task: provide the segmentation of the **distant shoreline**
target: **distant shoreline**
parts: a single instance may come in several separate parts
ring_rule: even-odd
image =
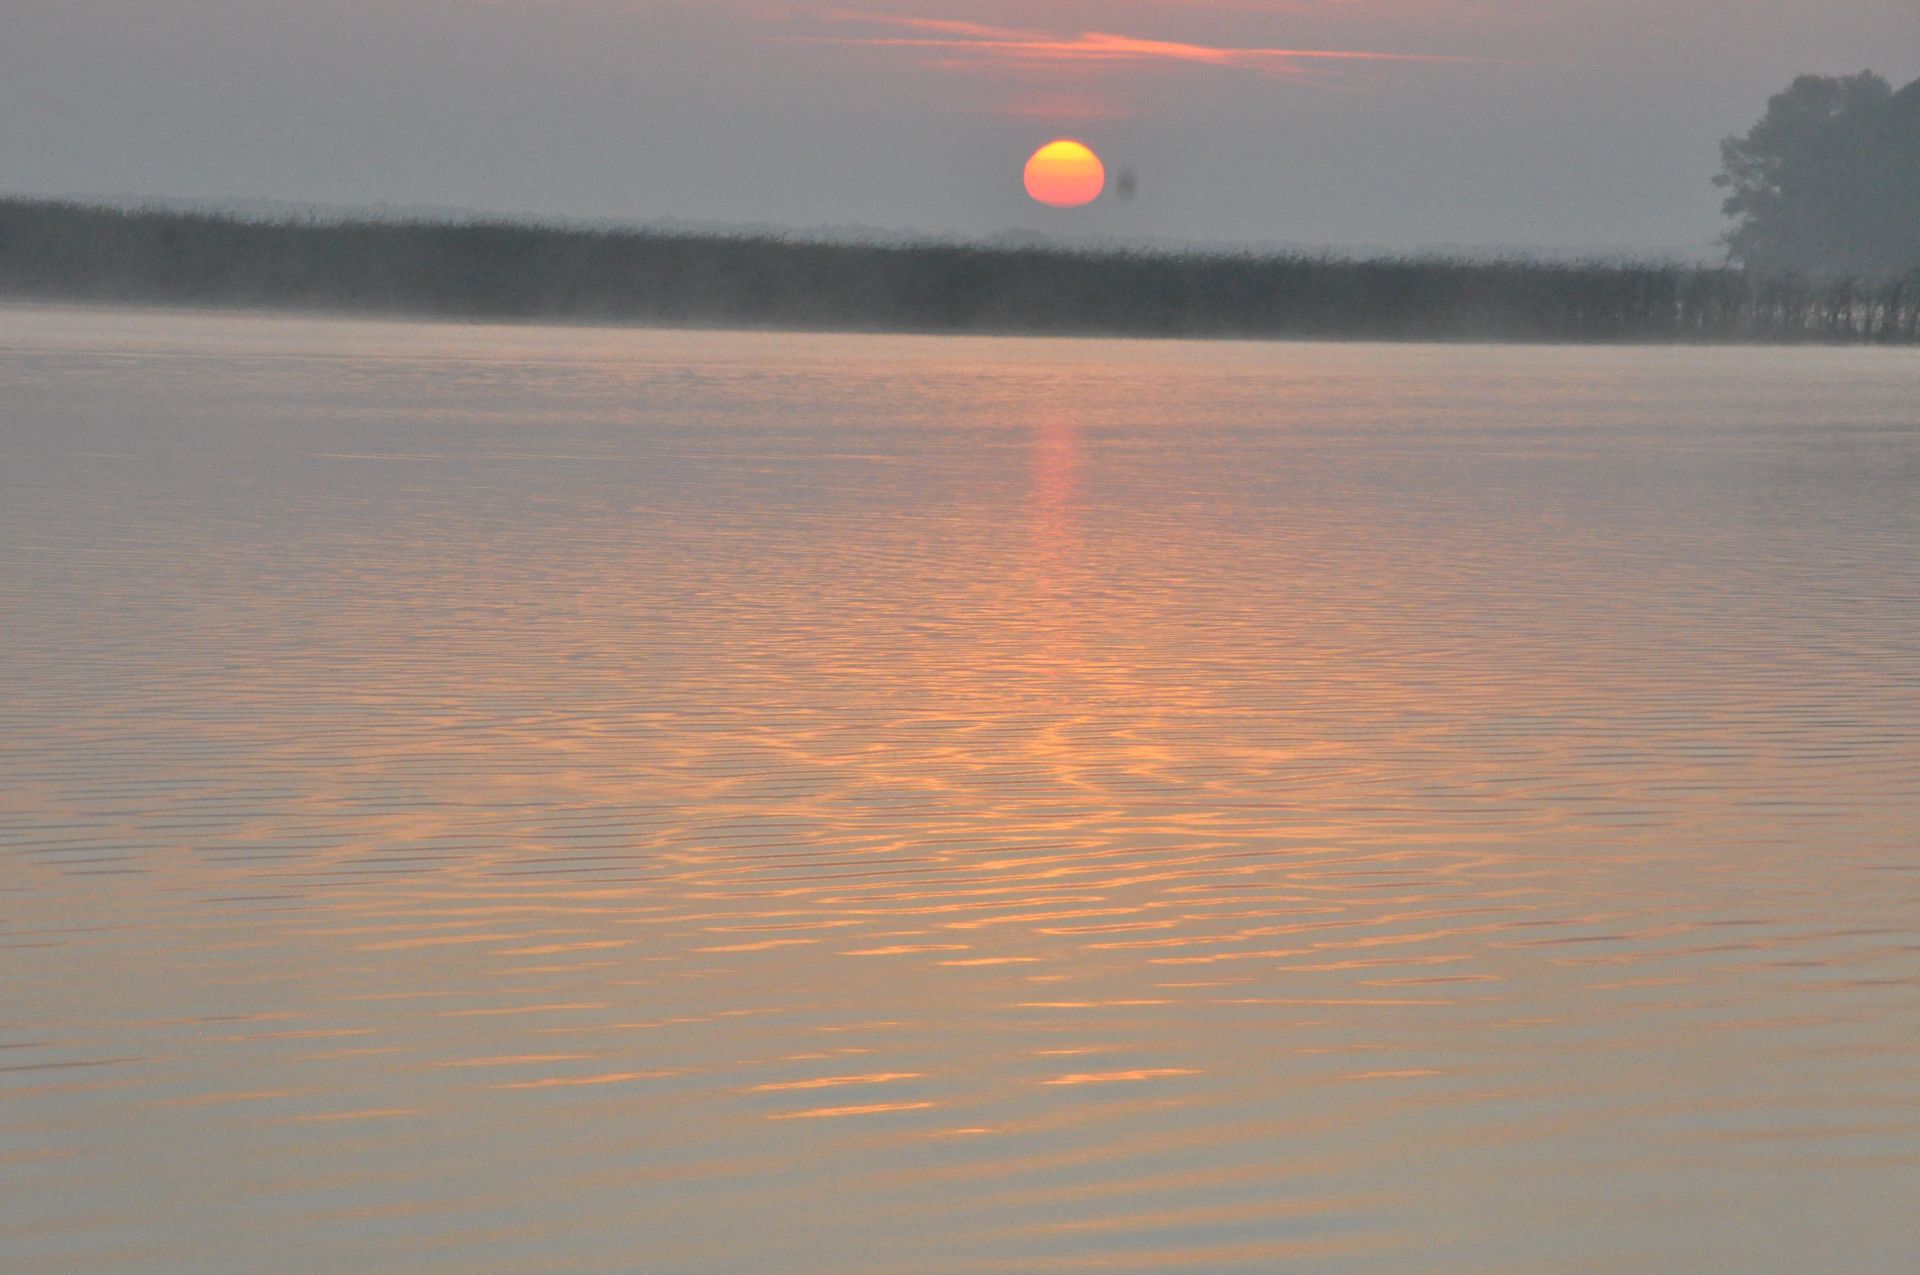
[[[1920,344],[1920,271],[1888,283],[1757,280],[1731,268],[1613,262],[1578,263],[1166,253],[928,244],[870,244],[570,228],[500,222],[248,220],[233,215],[110,208],[50,200],[0,199],[0,300],[149,304],[478,320],[875,332],[1190,338],[1659,343],[1787,342]]]

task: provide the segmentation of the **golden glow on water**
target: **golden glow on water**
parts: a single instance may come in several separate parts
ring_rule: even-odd
[[[10,672],[0,716],[0,1251],[31,1269],[272,1269],[294,1251],[315,1268],[680,1270],[1411,1269],[1895,1269],[1916,1240],[1907,1209],[1920,1165],[1915,846],[1920,817],[1920,441],[1910,356],[1894,352],[1553,350],[964,341],[495,328],[0,309],[0,661]]]

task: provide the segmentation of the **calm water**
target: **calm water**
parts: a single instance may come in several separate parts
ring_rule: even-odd
[[[10,308],[0,324],[0,1268],[45,1271],[1898,1271],[1920,1265],[1920,365],[1902,352],[1206,345],[613,332]]]

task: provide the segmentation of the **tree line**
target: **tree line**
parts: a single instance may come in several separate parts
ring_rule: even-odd
[[[490,223],[255,221],[220,215],[99,208],[54,200],[0,199],[0,295],[27,298],[405,313],[465,318],[908,331],[1202,337],[1567,341],[1785,341],[1920,342],[1920,270],[1897,279],[1768,277],[1740,269],[1653,264],[1529,262],[1087,251],[938,244],[883,246]]]

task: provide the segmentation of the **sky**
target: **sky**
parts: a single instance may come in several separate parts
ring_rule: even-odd
[[[1712,179],[1720,137],[1745,130],[1795,74],[1876,70],[1900,84],[1920,77],[1920,7],[1915,0],[696,0],[0,0],[0,189],[3,193],[439,206],[546,217],[817,226],[854,224],[937,235],[1027,234],[1165,242],[1288,244],[1344,249],[1505,248],[1663,252],[1706,249],[1722,228]],[[1025,196],[1020,173],[1031,150],[1058,136],[1079,138],[1137,177],[1137,195],[1070,212],[1041,208]]]

